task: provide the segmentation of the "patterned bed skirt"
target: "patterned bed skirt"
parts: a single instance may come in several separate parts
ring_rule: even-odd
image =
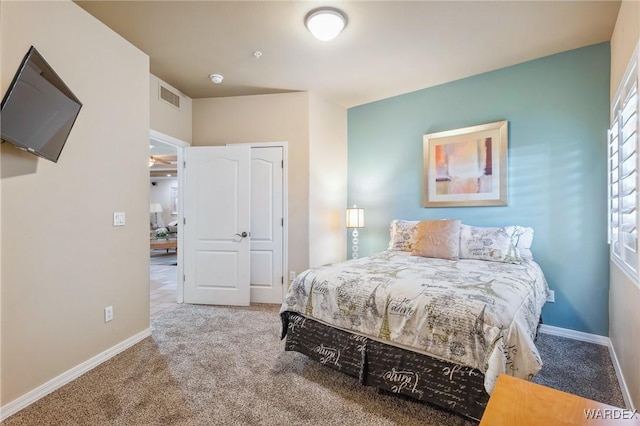
[[[361,384],[376,387],[386,393],[391,393],[430,403],[476,420],[481,418],[489,398],[484,386],[484,375],[476,369],[437,359],[333,328],[293,312],[283,312],[281,316],[283,325],[282,338],[286,337],[285,350],[299,352],[327,366],[359,379]]]

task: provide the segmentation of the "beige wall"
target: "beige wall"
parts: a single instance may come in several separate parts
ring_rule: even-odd
[[[20,62],[32,43],[84,104],[58,163],[53,163],[19,151],[8,144],[2,144],[1,155],[1,298],[2,356],[0,370],[0,406],[4,406],[63,373],[149,327],[148,213],[149,69],[148,57],[70,1],[18,2],[2,1],[0,5],[1,90],[4,94]],[[126,212],[126,226],[115,228],[112,224],[113,211]],[[104,323],[104,307],[113,305],[115,318],[111,323]]]
[[[150,73],[149,82],[150,110],[150,128],[159,132],[190,143],[192,139],[192,99],[154,75]],[[160,85],[161,84],[174,93],[180,96],[180,109],[159,98]]]
[[[609,335],[632,401],[633,408],[638,408],[640,404],[640,356],[638,352],[638,342],[640,342],[640,310],[637,306],[640,302],[640,290],[636,284],[629,280],[615,264],[611,262],[609,303],[610,307],[610,316],[609,320],[610,326]]]
[[[634,283],[620,270],[615,263],[610,262],[610,294],[609,307],[610,317],[609,321],[610,325],[609,335],[621,368],[630,396],[633,408],[640,408],[640,353],[637,346],[640,341],[640,287]],[[611,42],[611,98],[613,99],[634,50],[640,39],[640,2],[633,0],[627,0],[622,2]]]
[[[347,247],[345,221],[345,209],[347,205],[347,114],[345,108],[331,103],[310,92],[309,97],[309,176],[309,266],[313,267],[346,260]]]
[[[615,96],[617,89],[629,63],[630,58],[640,38],[640,3],[636,0],[625,0],[621,4],[618,16],[611,41],[611,79],[610,88],[611,100]]]
[[[223,98],[193,99],[193,146],[224,145],[228,143],[288,142],[288,190],[289,202],[288,206],[289,230],[288,246],[289,248],[288,269],[300,272],[309,266],[309,111],[308,93],[291,93],[286,94],[247,96]]]

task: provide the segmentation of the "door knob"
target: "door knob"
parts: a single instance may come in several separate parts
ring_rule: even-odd
[[[240,237],[243,238],[247,237],[248,235],[248,233],[246,232],[242,232],[241,234],[237,233],[235,235]]]

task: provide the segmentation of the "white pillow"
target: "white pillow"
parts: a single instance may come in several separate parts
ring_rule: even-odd
[[[461,225],[460,230],[460,259],[473,259],[509,263],[521,263],[522,259],[519,250],[516,246],[520,233],[518,227],[476,227],[465,225]]]
[[[516,225],[517,226],[509,226],[505,227],[510,234],[514,234],[517,241],[516,246],[520,252],[520,256],[524,259],[528,259],[532,260],[533,256],[530,249],[532,245],[534,234],[533,228],[520,226]]]
[[[415,239],[417,226],[420,221],[393,220],[390,225],[390,237],[389,250],[404,251],[413,251],[415,244]]]

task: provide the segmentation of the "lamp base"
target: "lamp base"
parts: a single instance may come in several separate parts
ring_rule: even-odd
[[[358,249],[359,251],[358,242],[358,237],[359,233],[358,233],[357,229],[354,228],[352,232],[352,259],[356,259],[359,258]]]

